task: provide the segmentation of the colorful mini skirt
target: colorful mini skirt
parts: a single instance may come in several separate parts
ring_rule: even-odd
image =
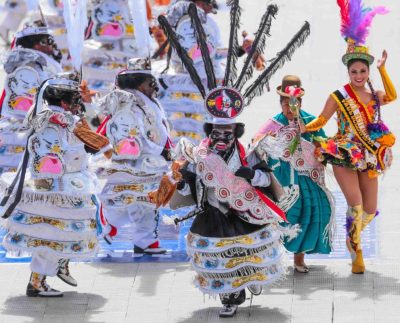
[[[320,142],[320,147],[317,147],[315,151],[316,158],[321,162],[344,167],[363,172],[368,172],[370,177],[375,177],[380,174],[383,173],[386,168],[390,167],[393,158],[391,149],[388,146],[383,149],[376,155],[369,152],[362,143],[343,136],[334,136],[324,141]]]

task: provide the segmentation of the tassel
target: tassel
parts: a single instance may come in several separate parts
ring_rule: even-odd
[[[274,59],[270,61],[269,65],[264,71],[245,91],[243,96],[246,100],[245,105],[249,105],[253,98],[260,95],[264,92],[264,88],[276,71],[284,65],[286,61],[289,61],[296,49],[302,45],[307,37],[310,35],[310,26],[308,22],[306,22],[302,27],[285,47],[282,51],[280,51]]]
[[[201,51],[207,78],[208,89],[211,90],[216,88],[216,79],[213,64],[210,55],[207,42],[207,37],[197,12],[197,7],[194,3],[190,3],[188,11],[189,15],[191,18],[192,26],[194,26],[196,36],[198,45]]]
[[[227,5],[231,8],[230,13],[230,23],[229,50],[227,58],[226,68],[223,85],[227,86],[231,86],[235,80],[237,76],[237,67],[236,65],[238,57],[238,49],[239,47],[237,31],[238,31],[240,24],[241,9],[239,5],[239,0],[228,0]]]
[[[264,14],[260,23],[259,28],[257,32],[251,49],[247,56],[246,60],[237,81],[234,86],[239,92],[245,83],[252,77],[253,73],[253,66],[251,63],[256,52],[263,53],[264,51],[266,36],[270,36],[269,32],[271,27],[272,20],[276,15],[278,11],[278,7],[275,5],[269,5],[266,12]]]
[[[179,42],[178,37],[172,28],[168,21],[166,17],[159,15],[158,20],[160,25],[163,29],[171,45],[175,50],[189,74],[193,82],[197,87],[203,98],[205,98],[206,94],[204,87],[198,74],[194,66],[193,60],[189,56],[184,48],[183,49]]]

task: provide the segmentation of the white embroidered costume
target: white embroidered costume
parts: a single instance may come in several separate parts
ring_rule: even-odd
[[[130,92],[117,89],[100,100],[100,108],[111,115],[106,127],[106,133],[113,147],[112,161],[109,165],[100,164],[97,173],[100,178],[107,178],[107,183],[100,196],[104,215],[109,223],[118,229],[127,224],[131,224],[133,228],[132,239],[134,244],[143,249],[157,241],[156,232],[158,216],[154,205],[150,203],[147,197],[147,193],[156,189],[161,178],[168,166],[167,162],[161,154],[168,140],[168,128],[162,107],[156,100],[152,101],[139,91],[134,90]]]
[[[176,143],[180,137],[187,137],[197,143],[204,137],[203,124],[209,117],[204,112],[203,99],[197,88],[193,83],[189,75],[173,50],[171,60],[171,66],[167,73],[158,75],[162,86],[159,97],[167,113],[172,126],[171,136]],[[178,1],[170,7],[167,13],[167,19],[179,37],[182,45],[194,62],[194,65],[205,85],[206,75],[200,49],[199,49],[188,12],[188,7],[191,1]],[[206,15],[202,9],[198,8],[199,16],[207,36],[207,44],[213,64],[216,78],[219,79],[223,78],[224,68],[222,62],[226,57],[221,48],[221,43],[218,26],[210,15]]]
[[[113,87],[116,74],[125,67],[129,58],[142,56],[141,47],[137,45],[135,33],[140,32],[148,32],[145,26],[139,26],[137,21],[133,20],[127,0],[93,0],[88,2],[88,13],[90,21],[86,34],[86,38],[83,55],[83,72],[88,82],[88,87],[103,94],[107,94]]]
[[[56,74],[61,72],[61,65],[51,57],[39,51],[20,47],[15,47],[7,56],[4,66],[7,75],[5,81],[3,98],[1,108],[0,131],[0,173],[16,170],[23,154],[27,135],[27,129],[22,123],[28,111],[35,102],[36,93],[37,89],[43,81]]]
[[[8,231],[4,238],[3,245],[8,251],[27,251],[32,253],[31,271],[39,274],[53,276],[58,272],[60,259],[78,259],[87,258],[94,255],[97,249],[97,230],[96,215],[98,209],[95,194],[97,184],[95,175],[88,171],[88,155],[84,148],[84,144],[72,133],[78,119],[58,106],[48,106],[29,122],[29,136],[27,147],[29,154],[29,160],[23,185],[21,199],[8,218],[6,224]],[[11,186],[16,173],[6,173],[1,176],[1,187],[4,193]],[[14,190],[4,209],[8,207],[17,193]]]

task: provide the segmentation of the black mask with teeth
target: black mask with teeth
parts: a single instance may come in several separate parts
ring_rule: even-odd
[[[236,139],[235,126],[234,124],[230,125],[213,125],[213,129],[209,135],[210,141],[211,139],[210,147],[214,150],[221,155],[225,155],[230,152]]]

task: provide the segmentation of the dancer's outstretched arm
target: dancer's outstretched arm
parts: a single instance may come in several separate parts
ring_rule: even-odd
[[[329,96],[326,102],[323,110],[319,117],[315,119],[309,123],[307,125],[302,127],[301,131],[304,132],[311,132],[316,131],[320,129],[325,126],[328,121],[336,111],[338,106],[337,107],[337,102],[330,96]]]

